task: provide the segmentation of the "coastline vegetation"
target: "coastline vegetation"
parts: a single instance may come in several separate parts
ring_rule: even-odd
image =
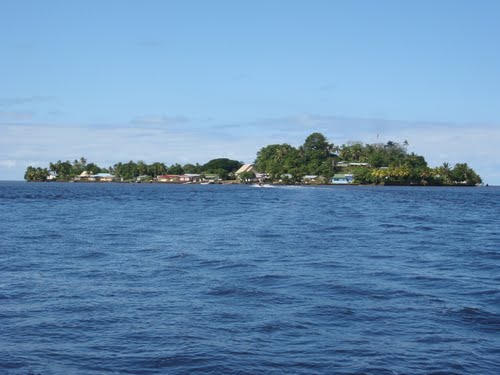
[[[48,168],[28,167],[24,176],[27,181],[73,181],[84,172],[89,175],[110,174],[117,180],[126,182],[135,181],[140,178],[144,181],[154,181],[163,175],[173,175],[194,174],[202,176],[210,174],[215,175],[222,180],[233,180],[237,179],[241,182],[265,181],[273,183],[296,184],[305,183],[305,177],[309,178],[308,183],[331,183],[334,176],[352,176],[352,182],[359,184],[458,186],[474,186],[482,183],[481,177],[465,163],[457,163],[453,167],[446,162],[437,167],[430,167],[423,156],[407,152],[408,143],[405,139],[402,143],[391,141],[384,143],[365,144],[361,142],[351,142],[347,144],[337,145],[330,143],[323,134],[316,132],[309,135],[301,146],[294,147],[288,144],[274,144],[263,147],[257,152],[253,171],[246,171],[237,176],[236,172],[244,163],[226,158],[214,159],[205,164],[173,164],[169,166],[161,162],[148,164],[143,161],[124,163],[120,162],[107,168],[102,168],[93,163],[89,163],[83,157],[78,160],[50,163]]]
[[[483,183],[481,177],[465,163],[457,163],[452,167],[447,163],[437,167],[429,167],[423,156],[407,152],[408,142],[399,143],[391,141],[385,143],[365,144],[361,142],[349,142],[349,144],[335,145],[330,143],[322,133],[313,133],[307,137],[304,143],[300,147],[296,148],[288,144],[277,144],[266,146],[259,151],[255,163],[257,170],[268,173],[272,181],[283,180],[282,176],[287,176],[287,182],[296,183],[302,181],[304,175],[317,175],[325,182],[329,181],[337,173],[352,174],[355,183],[362,184],[410,185],[461,185],[472,186]]]
[[[124,163],[120,162],[106,168],[100,167],[94,163],[89,163],[83,156],[79,160],[69,161],[59,161],[49,164],[49,168],[45,168],[28,166],[25,174],[24,179],[28,181],[45,181],[49,180],[62,181],[73,181],[85,172],[90,176],[104,173],[112,175],[120,181],[128,182],[135,181],[140,178],[144,181],[153,181],[162,175],[167,175],[198,174],[202,175],[214,174],[225,180],[235,179],[234,172],[240,168],[243,163],[225,158],[214,159],[203,165],[197,164],[189,164],[181,165],[177,163],[169,166],[161,162],[156,162],[148,164],[141,160],[137,162],[131,161]]]

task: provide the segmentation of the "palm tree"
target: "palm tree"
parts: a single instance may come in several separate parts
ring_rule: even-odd
[[[352,157],[355,161],[360,161],[360,159],[363,154],[363,150],[361,145],[359,144],[355,144],[351,147]]]
[[[447,184],[451,184],[452,182],[452,172],[449,163],[445,162],[443,164],[439,169],[440,176],[444,183]]]

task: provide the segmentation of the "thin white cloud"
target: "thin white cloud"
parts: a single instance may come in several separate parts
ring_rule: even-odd
[[[165,126],[176,125],[186,123],[190,121],[189,117],[183,116],[177,116],[155,115],[145,115],[136,117],[130,121],[131,124],[138,125],[144,125]]]
[[[150,126],[133,126],[129,124],[106,126],[83,126],[73,124],[67,127],[53,124],[3,124],[0,128],[0,160],[9,161],[0,164],[0,180],[14,177],[21,179],[28,164],[35,159],[42,166],[57,160],[73,160],[82,156],[102,166],[108,166],[120,161],[141,160],[148,162],[160,161],[167,163],[203,163],[216,157],[226,157],[252,163],[259,149],[272,143],[288,143],[298,147],[311,132],[320,131],[334,144],[342,144],[354,139],[369,143],[380,142],[409,140],[409,151],[423,155],[432,167],[444,163],[468,162],[489,184],[500,184],[500,124],[467,124],[399,121],[393,120],[302,114],[222,125],[216,122],[192,121],[184,126],[156,126],[162,121],[152,121]]]
[[[36,104],[46,102],[52,100],[53,98],[49,96],[29,96],[27,97],[6,97],[0,98],[0,107],[11,107],[15,106]]]
[[[30,120],[34,118],[35,114],[35,112],[31,111],[0,111],[0,121],[8,121],[8,122],[12,121],[13,122]]]
[[[0,160],[0,168],[4,168],[11,169],[16,167],[16,160]]]

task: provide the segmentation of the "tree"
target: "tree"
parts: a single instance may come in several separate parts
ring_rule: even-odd
[[[225,173],[226,177],[229,173],[237,171],[243,164],[239,161],[226,158],[219,158],[217,159],[213,159],[206,163],[202,168],[203,171],[211,173],[217,173],[216,170],[223,170],[227,173]]]
[[[219,179],[223,180],[227,180],[229,177],[229,172],[225,169],[219,168],[211,171],[214,171],[210,173],[212,173],[216,174],[219,178]]]
[[[280,179],[283,174],[295,172],[301,169],[304,163],[299,151],[295,148],[288,144],[273,144],[275,145],[270,145],[263,148],[257,153],[257,157],[255,161],[255,165],[257,170],[264,172],[270,175],[271,180]]]
[[[167,172],[168,174],[177,175],[181,175],[185,172],[184,171],[181,165],[177,163],[175,164],[174,164],[169,167],[168,166]]]
[[[165,174],[167,170],[167,168],[164,163],[156,162],[148,166],[148,175],[154,177]]]
[[[73,162],[73,169],[72,174],[75,175],[80,175],[83,171],[87,170],[86,168],[87,164],[87,160],[83,157],[82,157],[78,160],[75,159]]]
[[[438,167],[437,168],[436,175],[440,177],[439,178],[443,184],[448,185],[453,183],[453,179],[451,173],[451,169],[449,163],[445,162],[444,162],[442,166]]]
[[[147,164],[144,161],[140,160],[137,163],[137,172],[139,176],[147,175],[149,170],[149,168]]]
[[[456,163],[451,172],[451,176],[455,184],[473,185],[480,184],[482,180],[473,169],[469,167],[467,163]]]
[[[131,160],[130,162],[124,164],[120,162],[114,165],[114,169],[115,173],[116,176],[124,179],[125,180],[131,180],[139,176],[139,173],[137,168],[137,164]]]
[[[198,163],[195,165],[191,164],[187,164],[183,165],[183,167],[184,173],[193,174],[197,174],[201,172],[201,167]]]
[[[304,171],[308,174],[318,175],[326,177],[330,177],[333,173],[333,156],[331,156],[333,145],[329,143],[324,135],[320,133],[313,133],[307,137],[303,145],[300,147],[299,152],[303,159]]]
[[[245,183],[249,183],[250,182],[254,179],[255,179],[255,173],[251,172],[243,172],[238,175],[239,180]]]
[[[90,163],[86,165],[85,170],[92,175],[94,175],[103,172],[103,169],[98,166],[94,163]]]
[[[28,166],[24,176],[25,181],[46,181],[49,173],[47,169],[47,168],[36,167]]]
[[[308,136],[304,142],[303,146],[302,146],[305,153],[320,152],[316,155],[321,155],[325,157],[329,157],[330,150],[334,147],[330,144],[329,144],[326,138],[323,134],[315,132]]]
[[[363,148],[361,144],[358,143],[351,146],[351,151],[352,159],[355,161],[361,161],[361,159],[365,159],[363,157]]]

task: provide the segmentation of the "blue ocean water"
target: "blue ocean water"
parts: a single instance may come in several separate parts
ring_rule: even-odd
[[[1,182],[0,187],[0,374],[496,374],[500,373],[500,188],[349,187],[274,187],[136,184],[85,184]]]

